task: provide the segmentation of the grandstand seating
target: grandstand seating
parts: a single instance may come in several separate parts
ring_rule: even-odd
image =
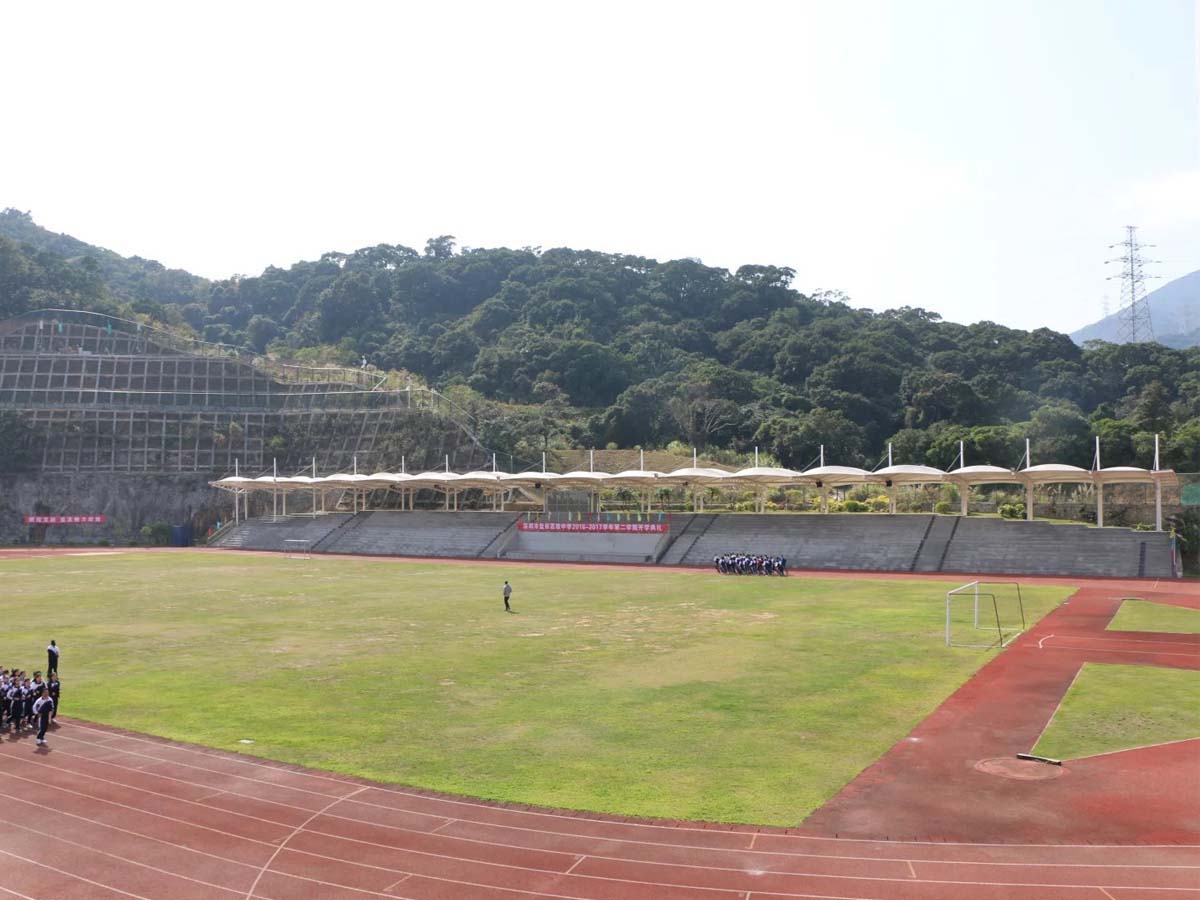
[[[215,542],[216,546],[232,549],[263,550],[280,551],[297,548],[295,544],[289,545],[286,541],[309,541],[309,549],[314,549],[339,528],[344,526],[354,517],[349,513],[331,513],[315,517],[298,517],[262,518],[243,521],[220,533]]]
[[[526,531],[518,534],[513,542],[501,552],[500,556],[507,559],[539,561],[632,563],[642,564],[656,562],[661,545],[670,540],[670,534],[632,534],[604,533],[580,534]]]
[[[945,571],[1009,574],[1078,575],[1118,577],[1170,577],[1169,537],[1166,533],[1141,532],[1123,528],[1092,528],[1082,525],[1063,525],[1044,522],[1016,522],[984,518],[961,518],[941,568]]]
[[[742,552],[786,557],[791,568],[909,571],[932,517],[926,515],[874,516],[857,514],[803,515],[717,515],[681,558],[682,565],[711,565],[713,556]]]
[[[375,555],[472,558],[484,555],[498,538],[516,524],[518,513],[469,512],[376,511],[358,514],[350,524],[341,529],[318,548],[323,552]]]
[[[743,552],[785,556],[791,569],[838,569],[880,571],[1120,577],[1172,577],[1168,534],[1126,529],[934,515],[808,514],[686,514],[673,516],[667,536],[517,532],[518,513],[376,511],[367,513],[250,520],[221,533],[214,544],[229,548],[285,550],[289,539],[310,540],[313,551],[350,554],[642,563],[709,567],[715,555]]]

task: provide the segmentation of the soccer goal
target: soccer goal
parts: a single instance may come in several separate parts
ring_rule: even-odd
[[[945,642],[947,646],[983,649],[1004,648],[1027,628],[1020,585],[1016,582],[974,581],[946,592]]]
[[[284,539],[285,550],[286,558],[300,558],[307,559],[311,558],[311,541],[307,539]]]

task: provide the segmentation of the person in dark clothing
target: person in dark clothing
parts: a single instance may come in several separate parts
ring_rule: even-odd
[[[45,735],[50,723],[55,704],[51,698],[47,687],[43,687],[40,697],[34,701],[32,708],[32,714],[38,721],[37,744],[46,745]]]
[[[57,646],[55,640],[52,639],[47,648],[47,674],[57,672],[59,669],[60,650]]]
[[[505,612],[511,612],[510,599],[512,592],[512,588],[508,581],[505,581],[502,592]]]
[[[51,698],[54,702],[53,709],[51,715],[51,720],[55,722],[58,710],[61,688],[60,682],[56,672],[51,672],[47,686]]]

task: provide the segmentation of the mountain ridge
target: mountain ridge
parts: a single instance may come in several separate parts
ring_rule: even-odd
[[[1146,295],[1145,300],[1149,307],[1153,332],[1158,342],[1177,349],[1200,345],[1200,269],[1170,281]],[[1090,340],[1104,340],[1120,344],[1121,323],[1119,311],[1070,333],[1071,338],[1080,345]]]

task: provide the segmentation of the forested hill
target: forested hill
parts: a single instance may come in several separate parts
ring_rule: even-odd
[[[0,316],[54,304],[131,311],[204,337],[290,358],[336,360],[410,372],[475,407],[488,445],[528,459],[553,446],[664,446],[674,441],[732,455],[759,446],[784,465],[806,466],[824,442],[829,461],[874,464],[893,440],[898,461],[950,466],[963,438],[969,463],[1018,464],[1025,436],[1033,439],[1035,460],[1091,464],[1091,435],[1103,437],[1106,465],[1150,463],[1154,431],[1166,434],[1164,463],[1189,471],[1200,470],[1200,347],[1177,351],[1156,344],[1076,346],[1067,335],[1044,329],[1027,332],[989,323],[958,325],[912,307],[878,313],[851,307],[837,294],[810,295],[794,289],[791,269],[749,264],[732,272],[688,260],[667,261],[568,249],[457,249],[451,237],[432,238],[422,250],[385,244],[264,271],[259,277],[207,282],[182,273],[145,285],[146,260],[102,261],[84,245],[67,244],[70,261],[46,247],[1,236],[36,227],[23,213],[0,214]]]

